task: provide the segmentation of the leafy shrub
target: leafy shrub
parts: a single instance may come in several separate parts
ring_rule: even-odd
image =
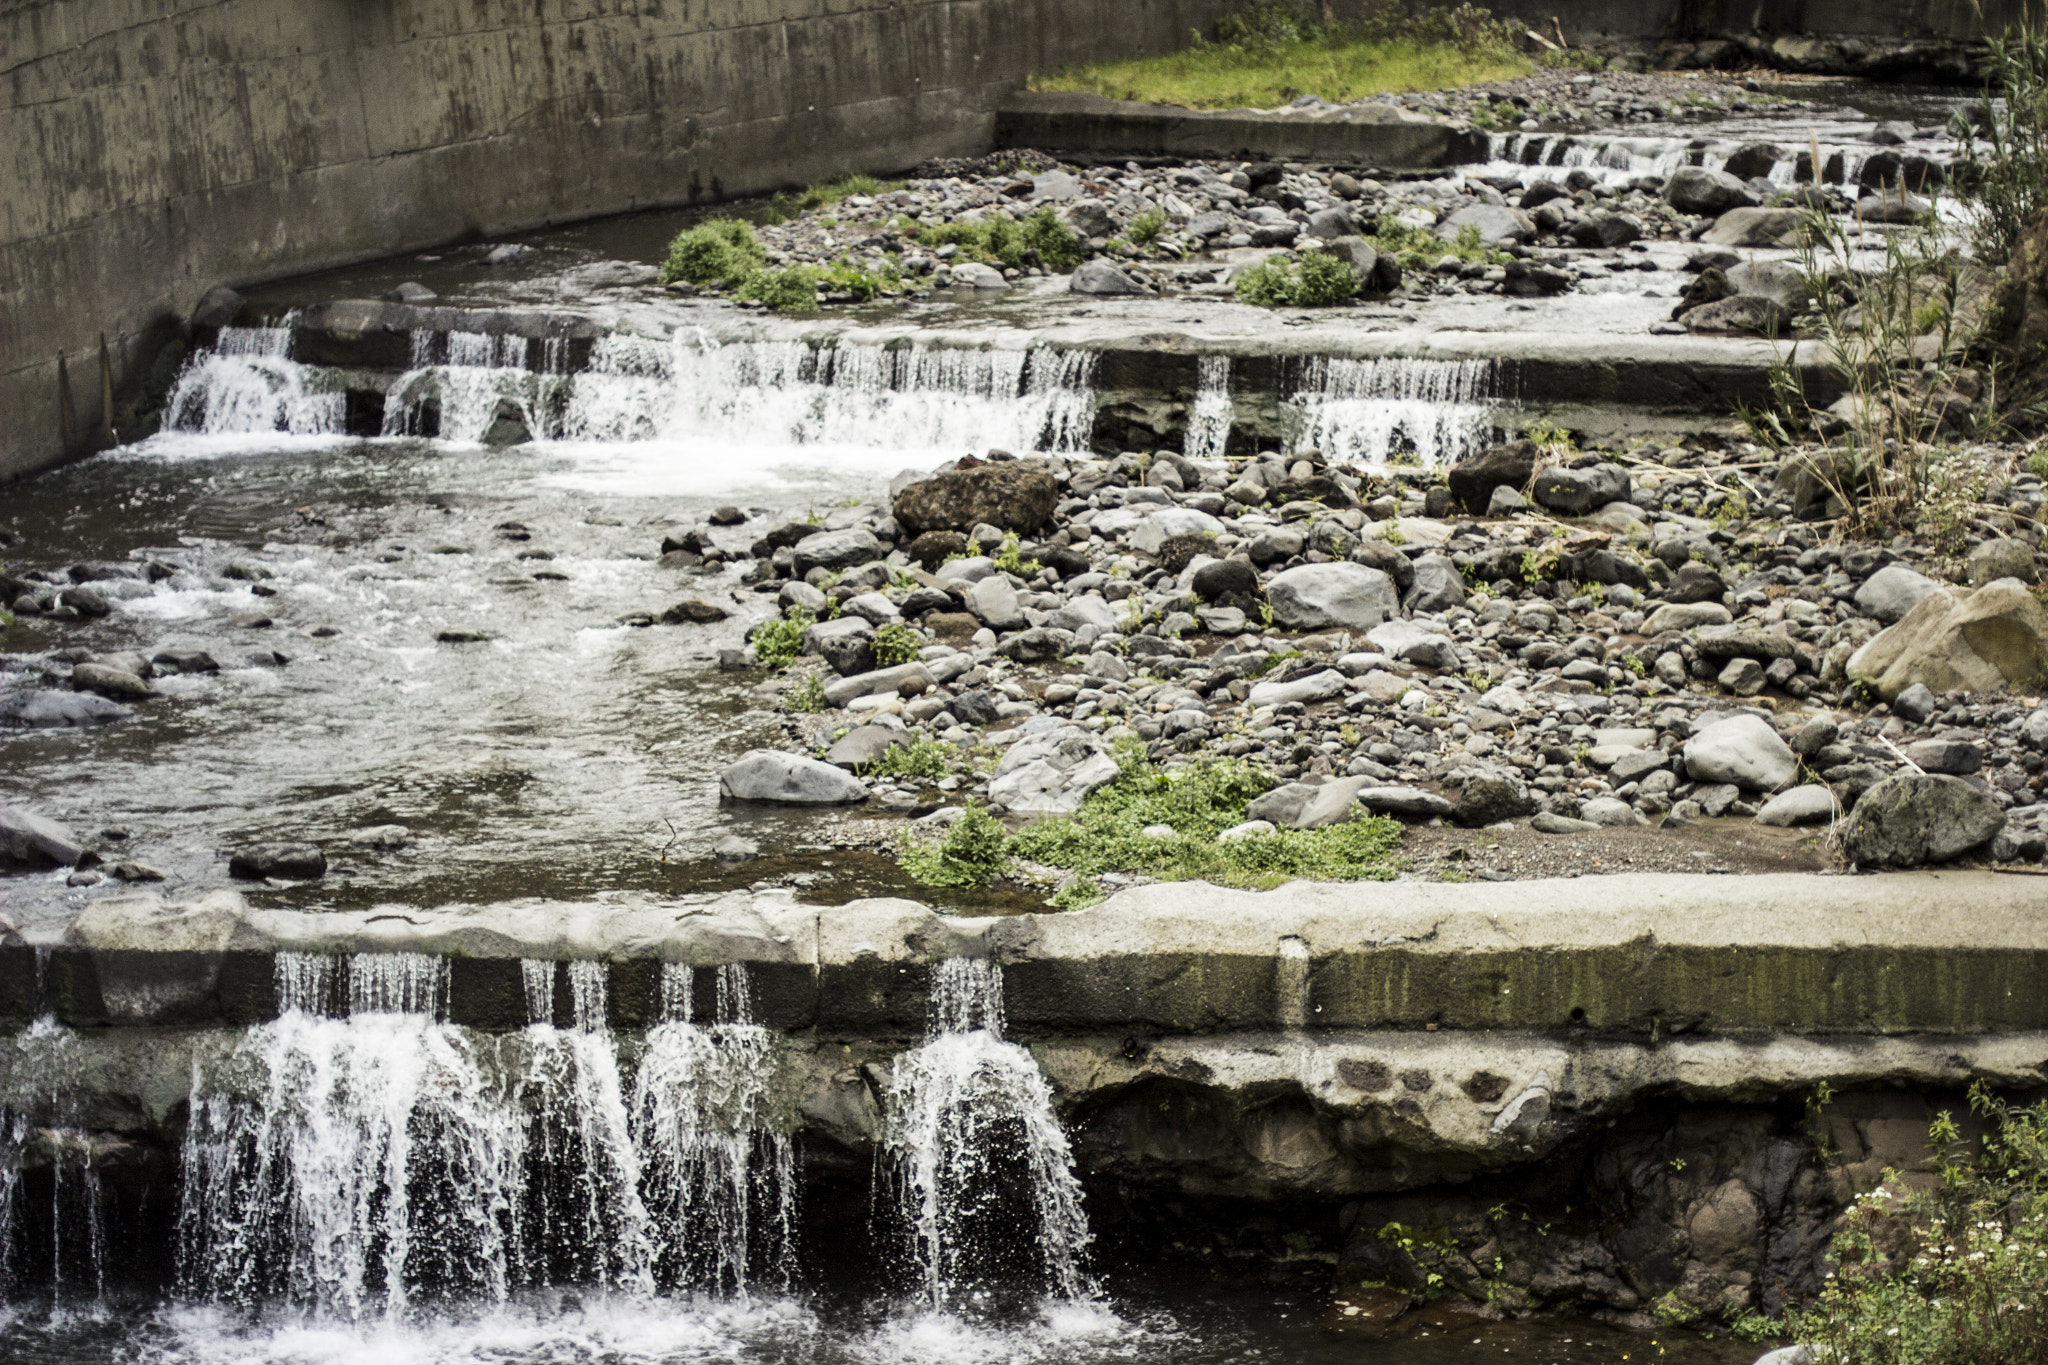
[[[979,803],[969,802],[942,838],[934,841],[919,840],[906,833],[899,842],[899,854],[902,866],[913,878],[926,885],[942,887],[983,886],[1006,865],[1008,837],[1002,827]]]
[[[871,648],[877,667],[885,668],[915,661],[921,657],[923,644],[913,627],[900,623],[890,623],[879,628],[872,637]]]
[[[784,703],[787,710],[797,714],[813,714],[826,709],[826,703],[822,674],[816,670],[806,674],[802,680],[789,694]]]
[[[2017,1109],[1991,1095],[1981,1082],[1970,1091],[1970,1108],[1991,1122],[1979,1157],[1967,1153],[1951,1115],[1943,1112],[1929,1128],[1930,1141],[1947,1153],[1939,1160],[1940,1186],[1928,1191],[1902,1189],[1895,1181],[1860,1199],[1845,1218],[1833,1244],[1834,1271],[1817,1301],[1789,1315],[1788,1329],[1834,1365],[2017,1365],[2048,1360],[2048,1101]]]
[[[762,303],[774,312],[803,315],[817,312],[817,285],[819,273],[815,267],[804,265],[792,265],[774,269],[761,269],[748,278],[735,292],[738,298]]]
[[[673,240],[659,277],[664,284],[682,280],[697,284],[737,288],[766,263],[766,253],[750,224],[736,219],[714,219],[682,231]]]
[[[870,775],[880,777],[903,777],[931,781],[944,777],[952,770],[955,750],[943,741],[921,736],[906,744],[891,746],[869,770]]]
[[[803,636],[816,619],[811,613],[800,608],[792,608],[785,616],[765,622],[754,628],[749,637],[754,647],[758,664],[763,667],[779,670],[786,667],[800,656]]]
[[[1001,216],[966,222],[953,222],[919,230],[918,241],[929,247],[956,245],[967,259],[1016,268],[1027,266],[1030,253],[1035,252],[1040,265],[1050,271],[1070,270],[1087,258],[1086,246],[1047,205],[1020,222]]]
[[[1268,307],[1307,307],[1335,305],[1356,295],[1359,284],[1349,264],[1328,253],[1313,250],[1293,256],[1276,255],[1242,273],[1235,284],[1236,297],[1245,302]]]
[[[1161,235],[1168,223],[1167,215],[1160,209],[1148,209],[1135,216],[1125,230],[1125,235],[1130,242],[1140,245],[1149,245]]]

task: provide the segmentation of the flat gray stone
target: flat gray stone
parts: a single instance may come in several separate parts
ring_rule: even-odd
[[[1249,704],[1254,707],[1285,704],[1291,702],[1311,703],[1339,695],[1346,689],[1347,676],[1337,669],[1328,669],[1290,682],[1259,682],[1249,692]]]
[[[865,724],[854,728],[832,745],[825,756],[825,762],[841,769],[852,771],[867,767],[883,758],[890,749],[909,745],[910,738],[907,732],[887,725]]]
[[[1098,737],[1071,724],[1019,740],[1008,749],[988,790],[991,801],[1016,814],[1072,815],[1089,794],[1119,777],[1120,769]]]
[[[1854,600],[1858,611],[1890,625],[1903,618],[1916,605],[1940,586],[1932,579],[1900,564],[1891,564],[1878,569],[1857,590]]]
[[[1780,827],[1832,822],[1837,812],[1835,798],[1825,785],[1808,784],[1779,793],[1764,804],[1755,818],[1757,824]]]
[[[786,804],[847,804],[866,800],[867,788],[856,778],[829,763],[811,757],[770,750],[748,751],[720,777],[720,798]]]
[[[1450,817],[1455,809],[1452,802],[1441,796],[1404,786],[1370,786],[1359,789],[1356,795],[1357,803],[1372,813],[1421,820]]]
[[[912,662],[841,678],[824,685],[823,694],[827,705],[839,709],[858,697],[882,693],[897,693],[906,682],[920,681],[930,685],[933,680],[927,665],[922,662]]]

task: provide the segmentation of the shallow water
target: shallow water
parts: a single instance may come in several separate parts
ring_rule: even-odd
[[[1010,1318],[906,1309],[840,1292],[744,1303],[603,1299],[567,1294],[398,1323],[345,1324],[278,1317],[251,1322],[208,1308],[115,1308],[73,1315],[54,1324],[38,1309],[21,1309],[0,1328],[0,1357],[20,1365],[620,1365],[1211,1365],[1266,1361],[1276,1365],[1474,1365],[1481,1361],[1598,1365],[1653,1361],[1679,1365],[1747,1365],[1768,1348],[1678,1334],[1628,1331],[1588,1322],[1494,1323],[1427,1308],[1410,1314],[1394,1334],[1381,1340],[1357,1331],[1313,1289],[1263,1287],[1169,1268],[1119,1278],[1100,1302],[1049,1304]]]
[[[778,817],[718,809],[717,774],[743,750],[778,739],[775,721],[750,707],[755,675],[719,673],[715,659],[773,606],[724,576],[655,569],[659,541],[727,501],[774,511],[724,535],[741,549],[785,510],[800,515],[880,491],[883,476],[931,453],[709,448],[673,443],[540,452],[421,442],[170,435],[39,478],[13,489],[0,523],[17,534],[11,567],[58,568],[82,561],[161,562],[177,572],[161,582],[102,582],[116,611],[97,623],[24,618],[5,636],[0,692],[36,683],[40,655],[55,648],[207,650],[222,671],[169,677],[134,720],[90,731],[0,729],[0,760],[12,797],[84,833],[126,827],[130,839],[109,849],[167,873],[181,891],[226,883],[220,850],[244,842],[309,839],[326,844],[335,868],[297,896],[303,904],[430,903],[670,889],[720,835]],[[617,622],[698,595],[734,612],[718,625],[635,628]],[[76,903],[56,874],[0,882],[11,907]],[[350,850],[350,832],[395,822],[412,831],[412,846],[397,854]],[[258,610],[275,622],[265,629],[235,627],[229,618]],[[437,643],[444,630],[484,631],[479,643]],[[496,529],[516,520],[528,539]]]

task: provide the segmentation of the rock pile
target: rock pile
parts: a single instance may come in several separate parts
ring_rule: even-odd
[[[2048,714],[2014,692],[1983,693],[1982,655],[2033,660],[2048,634],[2033,598],[2005,579],[1971,592],[1924,577],[1896,550],[1826,542],[1761,493],[1770,476],[1745,453],[1681,446],[1648,457],[1542,452],[1525,443],[1489,450],[1463,467],[1374,478],[1327,465],[1315,450],[1238,462],[1156,454],[970,462],[898,484],[892,504],[851,511],[846,529],[775,528],[757,546],[753,591],[825,619],[803,643],[827,670],[823,712],[793,720],[800,742],[825,749],[853,726],[943,748],[949,772],[937,781],[876,779],[869,788],[888,805],[979,795],[1020,815],[1069,811],[1114,772],[1109,746],[1132,739],[1167,766],[1207,754],[1250,759],[1281,784],[1252,818],[1290,827],[1362,810],[1471,825],[1530,817],[1554,831],[1743,816],[1774,825],[1827,824],[1848,813],[1848,857],[1879,866],[1984,852],[2039,859],[2048,822],[2041,797]],[[1854,677],[1907,653],[1942,687],[1908,686],[1873,707]],[[918,662],[884,669],[852,641],[871,640],[876,618],[910,626],[920,645]],[[1904,830],[1881,812],[1941,776],[1935,829]],[[2032,531],[2007,521],[2002,562],[2034,567]],[[2004,633],[1997,651],[1955,624],[1972,603]],[[1524,510],[1491,518],[1459,508],[1495,508],[1500,489],[1528,494]],[[1049,524],[1034,500],[982,494],[1023,487],[1055,490]],[[2024,474],[2006,492],[2019,507],[2039,506],[2040,482]]]

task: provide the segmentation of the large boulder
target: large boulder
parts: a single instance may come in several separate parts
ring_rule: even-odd
[[[720,777],[720,798],[724,799],[792,804],[847,804],[866,800],[867,790],[860,780],[829,763],[806,756],[770,750],[749,750]]]
[[[1717,216],[1732,210],[1757,205],[1757,196],[1739,179],[1724,172],[1689,166],[1678,169],[1668,178],[1664,193],[1665,201],[1680,212],[1694,215]]]
[[[2028,589],[2016,579],[2001,579],[1964,594],[1937,587],[1900,620],[1868,641],[1846,662],[1849,680],[1871,687],[1889,702],[1917,683],[1934,692],[1988,692],[2010,687],[2035,687],[2048,677],[2048,614]]]
[[[801,640],[801,653],[821,656],[836,673],[846,676],[864,674],[873,670],[875,662],[872,647],[874,627],[860,617],[843,616],[829,621],[817,622],[805,630]]]
[[[912,483],[894,494],[892,514],[907,534],[914,536],[930,530],[969,531],[981,523],[1016,532],[1036,532],[1049,522],[1059,495],[1052,472],[1036,462],[1005,461],[960,468]]]
[[[1696,782],[1733,784],[1752,791],[1771,791],[1789,784],[1797,775],[1799,762],[1791,750],[1766,721],[1747,714],[1727,717],[1705,727],[1685,744],[1682,757],[1688,774]]]
[[[1453,495],[1466,510],[1475,514],[1486,514],[1495,488],[1506,487],[1519,491],[1527,486],[1534,474],[1537,449],[1532,441],[1519,440],[1504,445],[1493,447],[1472,458],[1452,466],[1446,475],[1446,481]]]
[[[1070,292],[1087,295],[1139,295],[1153,292],[1152,288],[1109,259],[1103,258],[1084,262],[1071,273],[1069,284]]]
[[[1267,584],[1267,596],[1276,624],[1295,630],[1319,630],[1333,627],[1366,631],[1397,614],[1400,599],[1393,580],[1382,571],[1346,562],[1301,565],[1274,576]]]
[[[1990,796],[1958,777],[1903,772],[1876,783],[1860,797],[1843,830],[1844,857],[1857,864],[1875,866],[1908,866],[1947,861],[1988,843],[2004,828],[2006,816]]]
[[[1738,294],[1698,306],[1685,312],[1681,320],[1688,331],[1703,334],[1760,336],[1773,338],[1789,334],[1793,316],[1790,308],[1775,298],[1760,294]]]
[[[1120,769],[1099,738],[1078,726],[1066,726],[1017,741],[1008,749],[989,787],[990,800],[1015,814],[1072,815],[1089,794],[1117,778]]]

